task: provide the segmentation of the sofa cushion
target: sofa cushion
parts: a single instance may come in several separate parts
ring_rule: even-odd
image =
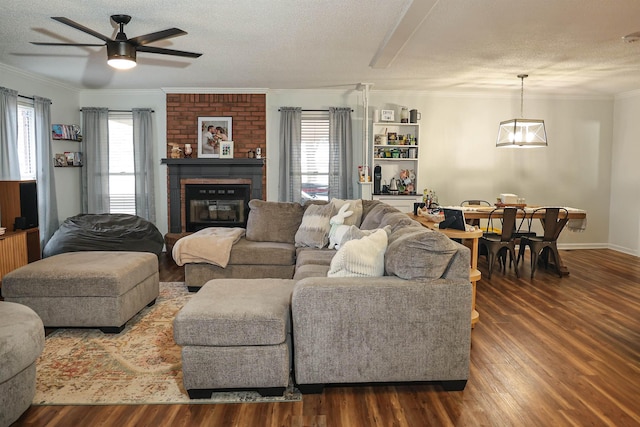
[[[360,226],[360,229],[365,230],[369,230],[379,228],[383,217],[387,213],[392,212],[396,212],[400,213],[400,211],[393,207],[384,203],[380,203],[375,205],[364,218]]]
[[[329,241],[329,234],[330,226],[329,221],[333,213],[333,207],[329,204],[321,205],[313,204],[306,207],[303,216],[302,221],[295,235],[295,247],[302,247],[322,248],[327,246]]]
[[[301,223],[304,211],[303,206],[298,203],[280,202],[268,202],[258,199],[254,199],[249,202],[250,211],[247,222],[246,233],[247,240],[255,241],[293,243],[295,242],[295,235]]]
[[[387,245],[387,234],[384,230],[380,229],[371,234],[360,239],[348,241],[337,251],[331,262],[329,271],[327,277],[375,277],[384,275],[384,256]]]
[[[385,255],[385,270],[388,275],[394,275],[407,280],[423,278],[430,279],[436,279],[442,277],[446,270],[457,249],[456,244],[442,233],[426,229],[420,229],[411,227],[398,230],[392,234]]]
[[[330,267],[329,265],[311,264],[306,264],[296,269],[293,279],[297,281],[309,277],[327,277],[328,272]]]
[[[296,265],[296,269],[304,265],[324,265],[329,266],[333,257],[335,256],[337,250],[327,249],[328,248],[323,249],[301,248],[297,250]]]
[[[359,227],[361,225],[363,208],[362,205],[362,199],[348,200],[333,198],[330,203],[333,207],[333,211],[332,215],[336,215],[342,206],[349,203],[349,208],[346,210],[354,212],[351,216],[345,218],[343,224],[346,225],[355,225]]]
[[[235,265],[293,265],[295,262],[295,248],[292,243],[270,242],[262,242],[250,241],[242,237],[237,243],[233,245],[230,255],[228,266]]]
[[[404,228],[410,227],[414,227],[423,230],[424,228],[421,224],[414,220],[409,218],[407,214],[398,211],[396,212],[388,212],[384,214],[379,224],[378,228],[382,228],[386,226],[391,226],[392,233],[397,230]]]
[[[219,279],[209,281],[187,302],[174,318],[174,339],[177,344],[183,346],[259,346],[280,344],[285,342],[291,326],[289,317],[290,297],[295,284],[294,280],[264,278],[266,279]]]
[[[340,242],[340,246],[351,240],[355,240],[360,239],[366,236],[370,235],[378,229],[370,230],[361,230],[356,226],[352,224],[347,230],[342,238]],[[382,228],[386,232],[388,237],[390,236],[391,232],[391,226],[386,226]]]

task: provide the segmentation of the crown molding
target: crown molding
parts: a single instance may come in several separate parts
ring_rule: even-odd
[[[42,76],[42,75],[11,66],[0,62],[0,70],[4,70],[11,73],[18,75],[20,77],[38,81],[45,84],[55,86],[62,89],[78,93],[80,93],[81,89],[77,87],[66,84],[58,80]]]
[[[265,94],[269,92],[269,88],[213,88],[191,87],[164,87],[160,89],[167,94]]]

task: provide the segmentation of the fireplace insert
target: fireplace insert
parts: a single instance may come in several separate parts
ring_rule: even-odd
[[[227,184],[187,184],[185,188],[185,206],[186,232],[194,232],[209,227],[246,227],[248,212],[248,204],[251,190],[250,185],[246,184],[231,185]]]

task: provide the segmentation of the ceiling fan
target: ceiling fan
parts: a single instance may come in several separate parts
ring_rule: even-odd
[[[104,41],[104,44],[75,43],[60,43],[30,42],[35,45],[62,46],[107,46],[108,64],[114,68],[123,69],[129,69],[136,66],[136,52],[142,52],[196,58],[201,56],[201,53],[196,53],[163,48],[147,46],[148,43],[187,34],[188,33],[177,28],[172,28],[128,39],[124,31],[124,25],[130,22],[132,16],[119,14],[110,16],[114,22],[119,25],[119,30],[114,40],[65,17],[52,17],[52,19],[89,34]]]

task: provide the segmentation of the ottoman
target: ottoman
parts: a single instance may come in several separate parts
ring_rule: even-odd
[[[183,378],[184,386],[191,398],[210,398],[213,391],[254,389],[264,396],[282,395],[289,383],[291,367],[291,335],[290,300],[295,281],[290,279],[215,279],[206,283],[179,312],[174,321],[174,338],[176,343],[181,346]]]
[[[41,318],[45,327],[88,327],[99,328],[106,333],[120,333],[126,322],[147,305],[152,305],[159,294],[159,276],[157,255],[146,252],[104,251],[63,253],[34,262],[13,271],[3,277],[2,293],[6,301],[23,304],[33,309]]]
[[[45,338],[44,329],[42,322],[36,313],[28,307],[18,304],[0,301],[0,426],[8,426],[14,422],[29,408],[35,395],[36,389],[36,360],[43,351]]]

